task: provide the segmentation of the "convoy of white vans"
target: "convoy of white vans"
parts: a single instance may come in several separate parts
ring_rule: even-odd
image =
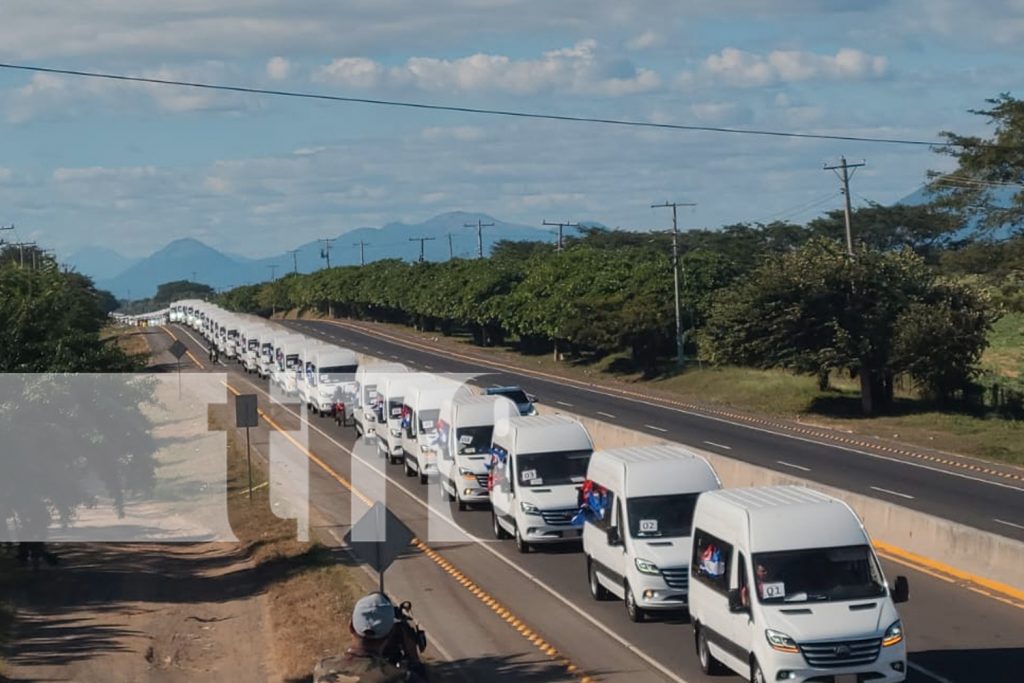
[[[479,396],[463,384],[394,363],[361,361],[352,351],[196,300],[172,303],[166,319],[199,331],[223,358],[241,363],[246,372],[259,374],[316,415],[335,415],[339,424],[352,424],[360,438],[376,441],[379,455],[427,485],[434,478],[444,500],[453,501],[461,512],[473,506],[489,507],[495,538],[513,538],[516,549],[524,553],[548,544],[582,542],[588,587],[594,600],[622,599],[628,619],[638,622],[666,612],[688,614],[699,665],[710,676],[729,670],[752,682],[875,681],[885,683],[906,680],[907,660],[905,636],[896,605],[907,600],[910,588],[902,576],[890,587],[860,519],[845,503],[808,488],[788,486],[724,489],[709,461],[679,445],[666,444],[596,451],[584,425],[565,416],[537,416],[500,393]]]

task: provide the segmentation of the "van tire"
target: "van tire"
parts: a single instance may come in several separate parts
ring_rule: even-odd
[[[587,558],[588,584],[592,598],[597,601],[604,601],[609,600],[611,596],[610,592],[599,582],[596,569],[589,555]]]
[[[438,483],[441,493],[441,500],[446,503],[451,502],[452,498],[445,484],[443,477],[439,477]]]
[[[508,534],[498,520],[497,513],[492,510],[492,530],[496,539],[503,540],[508,538]]]
[[[756,658],[752,658],[750,668],[750,679],[751,683],[766,683],[766,679],[762,670]]]
[[[405,475],[410,478],[415,476],[416,472],[412,468],[408,458],[404,458],[404,463]]]
[[[422,469],[419,473],[419,480],[421,485],[426,485],[428,482],[428,475],[422,472]]]
[[[468,504],[463,500],[456,494],[457,509],[460,511],[468,511]]]
[[[710,651],[706,638],[699,623],[695,623],[694,628],[695,646],[697,654],[698,662],[703,673],[709,676],[714,676],[723,675],[726,671],[724,665],[716,659]]]
[[[631,622],[636,623],[641,623],[645,621],[647,616],[646,611],[637,605],[633,591],[628,582],[624,582],[624,603],[627,615]]]
[[[519,553],[524,554],[531,552],[531,545],[523,539],[517,525],[515,526],[514,539],[516,549]]]

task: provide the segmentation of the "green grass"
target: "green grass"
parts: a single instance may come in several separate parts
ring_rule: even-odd
[[[986,350],[982,358],[982,367],[997,376],[1011,378],[1021,378],[1024,374],[1024,313],[1010,313],[998,320],[989,336],[990,345]]]

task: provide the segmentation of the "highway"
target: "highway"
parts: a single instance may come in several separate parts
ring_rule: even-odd
[[[576,386],[558,378],[490,366],[445,353],[408,345],[326,321],[283,321],[286,325],[345,347],[391,360],[398,360],[414,368],[442,372],[488,374],[483,384],[517,384],[538,395],[542,403],[647,433],[666,440],[693,445],[757,465],[890,502],[1018,540],[1024,540],[1024,479],[1003,479],[890,456],[874,454],[763,428],[706,416],[663,405]]]
[[[389,508],[429,544],[429,553],[439,553],[450,585],[442,590],[435,571],[407,584],[417,604],[425,603],[431,619],[425,623],[442,647],[459,661],[462,680],[579,680],[536,663],[511,666],[530,649],[523,629],[540,636],[543,643],[600,681],[703,681],[693,650],[691,629],[677,618],[633,625],[619,602],[596,603],[590,598],[585,579],[584,561],[577,545],[519,555],[509,542],[492,541],[489,512],[482,509],[459,513],[450,506],[437,506],[439,517],[453,519],[463,533],[433,541],[438,528],[455,533],[443,520],[428,528],[429,505],[439,499],[436,488],[405,477],[400,466],[384,466],[367,443],[357,443],[353,432],[324,419],[310,418],[306,450],[319,463],[311,468],[312,505],[336,538],[342,537],[352,519],[352,498],[341,481],[365,482],[370,498],[385,498]],[[982,595],[943,576],[883,560],[887,576],[908,575],[912,598],[900,611],[907,629],[911,663],[910,682],[1019,681],[1024,670],[1024,606],[1013,601]],[[237,392],[258,394],[262,408],[278,427],[291,431],[300,429],[299,406],[272,404],[265,383],[241,373],[233,365],[216,369],[229,372],[228,384]],[[351,333],[347,346],[372,346],[376,355],[442,368],[439,358]],[[608,411],[624,421],[638,419],[666,429],[665,438],[674,437],[668,414],[659,416],[646,408],[629,413],[619,405]],[[544,401],[580,402],[571,409],[582,412],[596,408],[568,391],[557,394],[553,383],[542,390]],[[170,329],[205,362],[205,351],[195,333],[173,325]],[[482,610],[463,589],[467,581],[495,602]],[[741,456],[745,441],[723,441]],[[316,326],[340,337],[345,331],[320,324]],[[736,438],[734,432],[721,428],[717,439]],[[799,465],[795,448],[784,458]],[[471,369],[451,365],[442,369],[465,372]],[[600,403],[601,411],[612,405]]]

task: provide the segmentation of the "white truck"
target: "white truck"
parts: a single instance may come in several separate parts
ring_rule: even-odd
[[[529,417],[519,416],[497,422],[492,439],[490,500],[492,505],[492,526],[495,537],[499,539],[513,537],[518,552],[528,553],[533,545],[579,540],[582,530],[572,526],[572,520],[579,510],[579,496],[593,449],[592,440],[582,424],[563,415]]]
[[[908,671],[904,630],[895,604],[906,601],[910,593],[906,577],[897,577],[894,587],[888,584],[861,521],[846,503],[808,488],[792,486],[728,489],[701,494],[694,514],[690,580],[690,610],[698,659],[703,671],[712,676],[728,668],[754,682],[773,681],[877,681],[881,683],[904,682]]]
[[[721,488],[720,480],[711,466],[705,459],[678,445],[660,444],[596,451],[590,461],[584,486],[586,498],[583,502],[583,547],[587,563],[587,579],[592,597],[597,601],[615,597],[624,601],[628,618],[635,622],[643,621],[649,612],[685,610],[688,603],[688,580],[691,549],[691,527],[697,499],[701,493]]]
[[[300,394],[314,415],[333,416],[340,407],[346,412],[345,419],[351,412],[355,394],[355,375],[358,368],[358,358],[353,351],[332,345],[322,345],[307,353],[305,359],[305,376],[300,385]]]
[[[429,475],[436,474],[440,447],[438,443],[438,423],[441,407],[444,402],[458,396],[472,396],[471,392],[465,385],[433,375],[416,374],[416,380],[408,386],[403,399],[403,420],[401,441],[406,476],[418,476],[421,484],[427,484]]]
[[[275,357],[276,365],[272,375],[274,384],[285,394],[290,395],[295,392],[296,367],[306,341],[304,336],[297,334],[293,334],[280,339],[275,350]]]
[[[455,500],[460,511],[466,510],[470,503],[489,503],[488,480],[488,464],[495,422],[520,414],[517,407],[510,399],[499,396],[464,395],[447,400],[443,404],[440,412],[439,431],[440,457],[438,461],[438,482],[445,500]]]
[[[357,370],[355,378],[356,388],[356,401],[354,415],[354,427],[358,436],[363,437],[371,437],[376,436],[377,425],[384,423],[384,413],[379,388],[391,373],[408,373],[408,367],[397,363],[383,362],[362,363]]]
[[[378,387],[383,413],[383,422],[378,423],[376,432],[378,437],[377,441],[378,453],[392,464],[400,463],[404,454],[401,446],[402,428],[403,398],[413,372],[394,372],[387,375]]]

